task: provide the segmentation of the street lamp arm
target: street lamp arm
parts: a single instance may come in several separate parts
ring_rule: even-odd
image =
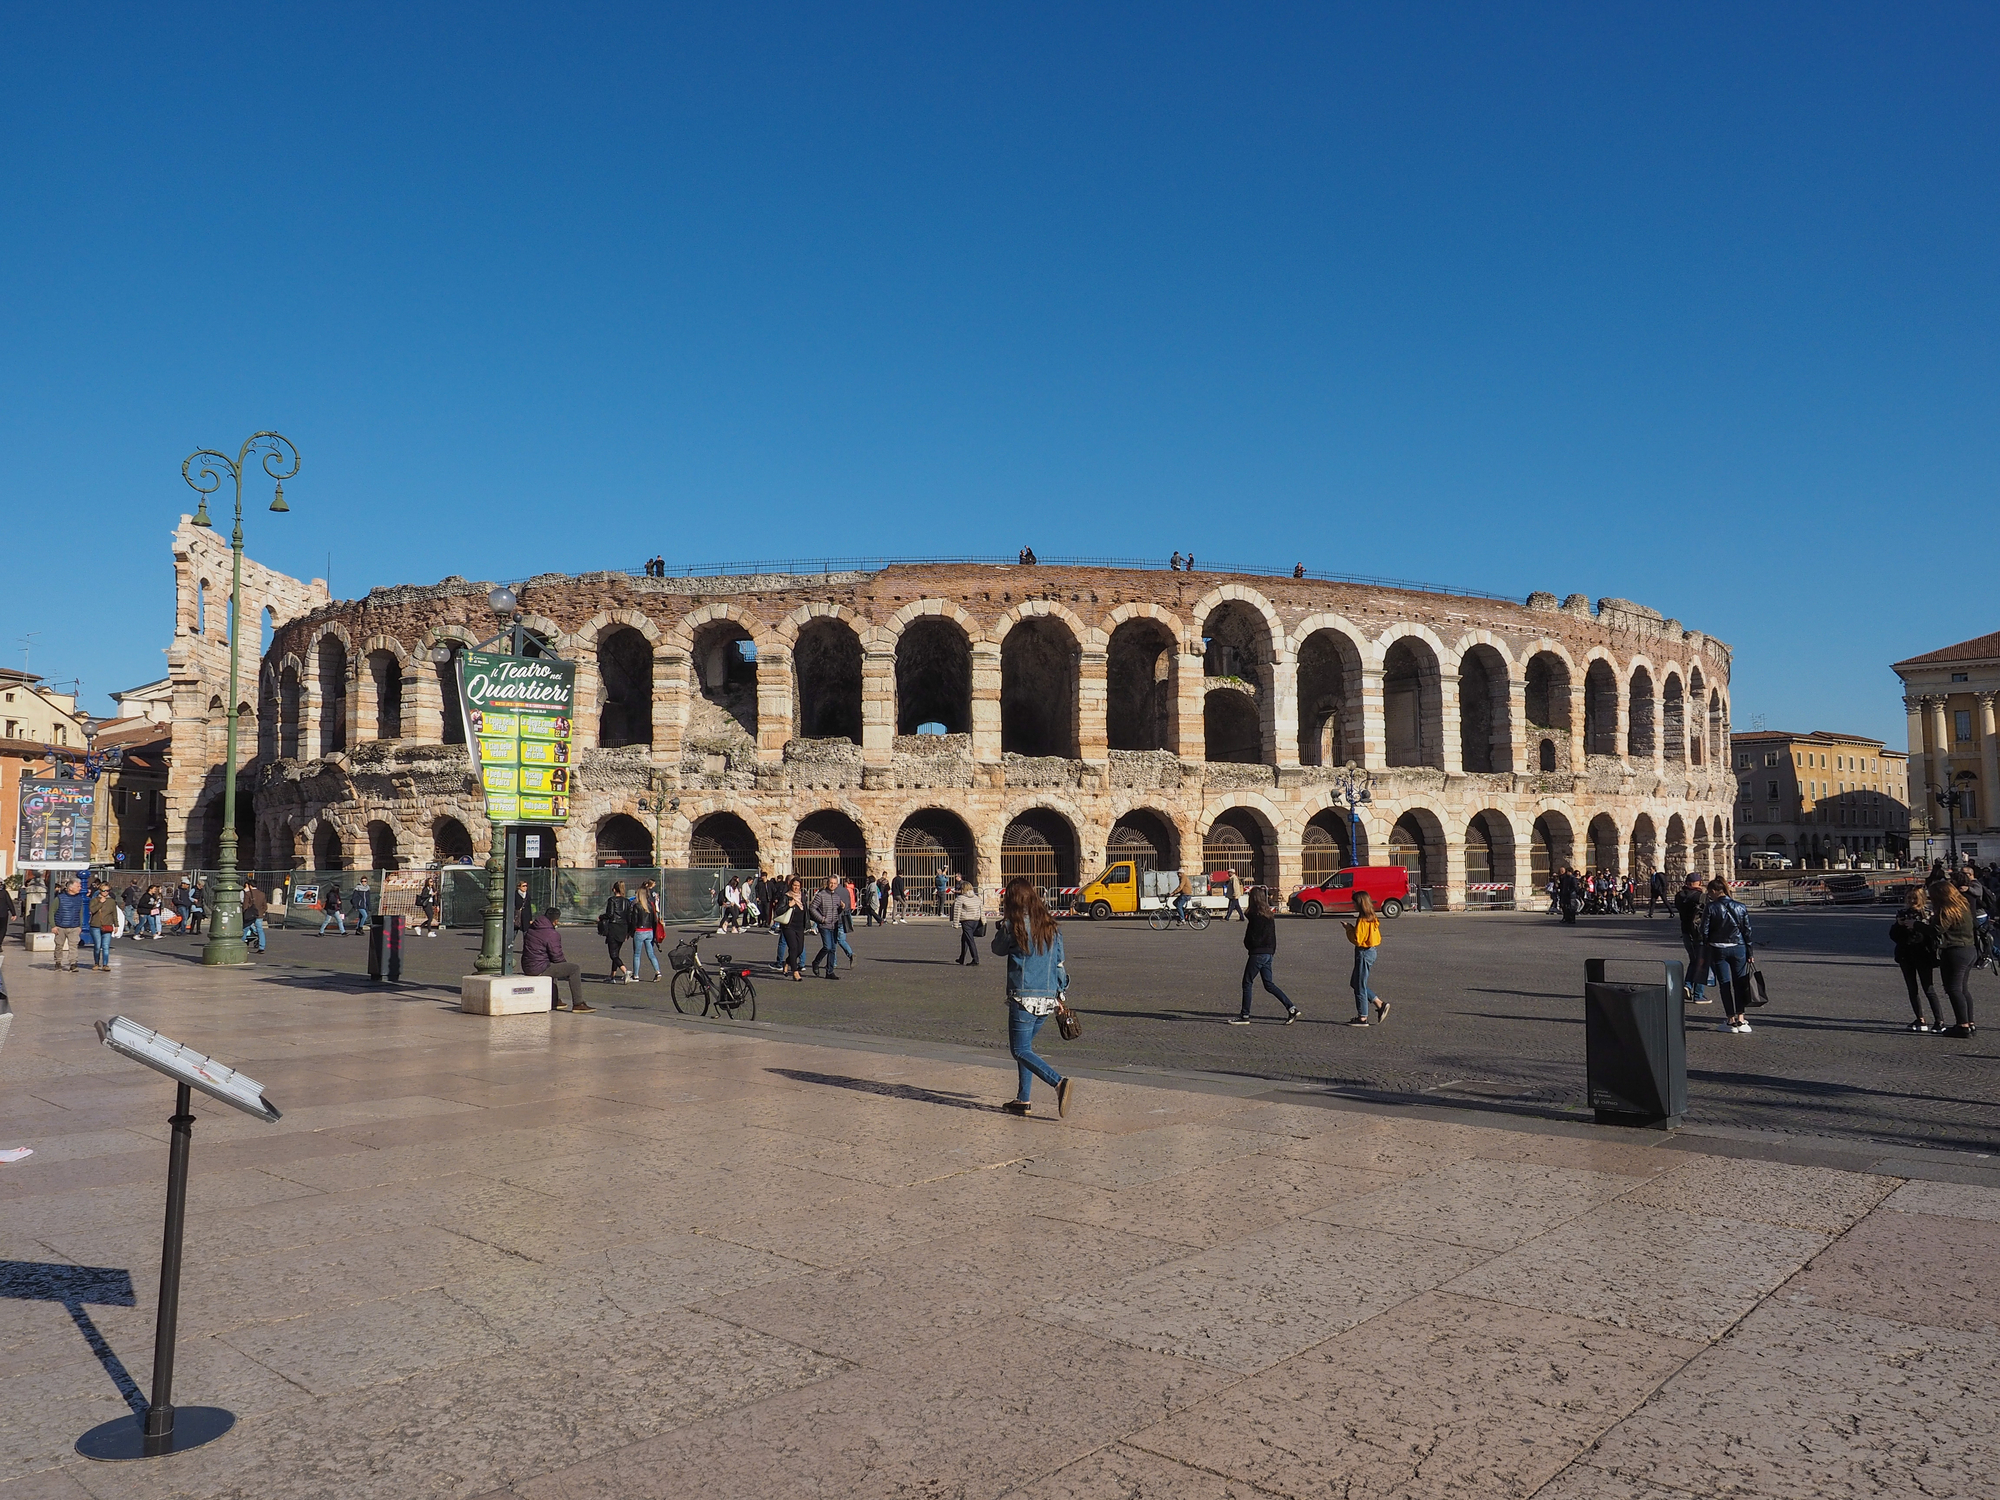
[[[240,478],[240,467],[225,455],[213,450],[198,450],[183,461],[183,479],[198,493],[205,497],[216,492],[220,487],[225,472],[232,478]],[[202,463],[197,472],[189,472],[198,460],[211,461]]]
[[[258,444],[264,443],[268,446],[261,459],[261,465],[268,476],[279,481],[293,477],[299,472],[301,460],[296,448],[289,439],[278,433],[265,431],[255,434],[245,442],[239,456],[237,470],[240,476],[243,461]],[[274,461],[282,467],[288,460],[289,468],[273,468]]]

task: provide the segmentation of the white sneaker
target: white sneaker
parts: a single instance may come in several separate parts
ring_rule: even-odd
[[[1731,1029],[1738,1034],[1750,1034],[1752,1029],[1747,1019],[1740,1019],[1733,1025]]]

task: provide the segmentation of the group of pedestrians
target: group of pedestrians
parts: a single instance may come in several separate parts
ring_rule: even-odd
[[[1565,866],[1552,873],[1543,890],[1549,901],[1548,914],[1559,915],[1566,924],[1574,924],[1579,915],[1630,914],[1637,909],[1639,889],[1630,877],[1604,872],[1587,873]],[[1656,872],[1653,878],[1655,903],[1665,898],[1665,877]]]
[[[1970,988],[1970,973],[1992,962],[1992,922],[1997,904],[1994,892],[1968,865],[1950,874],[1939,864],[1922,887],[1912,888],[1890,929],[1891,947],[1904,980],[1913,1015],[1908,1031],[1966,1038],[1976,1035],[1974,1006]],[[1934,981],[1941,981],[1953,1012],[1952,1024],[1946,1024]],[[1925,1020],[1924,1001],[1930,1006],[1930,1021]]]

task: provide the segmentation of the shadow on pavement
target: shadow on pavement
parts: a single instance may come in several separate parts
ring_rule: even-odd
[[[996,1112],[996,1107],[968,1095],[927,1089],[905,1084],[892,1084],[870,1079],[783,1068],[771,1068],[767,1072],[797,1081],[839,1088],[891,1098],[984,1112]]]
[[[148,1403],[128,1371],[90,1318],[84,1303],[128,1308],[138,1305],[128,1269],[6,1260],[0,1262],[0,1299],[61,1302],[134,1415],[144,1417]]]

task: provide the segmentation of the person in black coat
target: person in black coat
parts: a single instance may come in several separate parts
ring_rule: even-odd
[[[1278,998],[1286,1010],[1286,1025],[1299,1020],[1301,1011],[1274,981],[1273,966],[1277,943],[1274,913],[1263,887],[1254,887],[1251,892],[1244,941],[1247,956],[1242,978],[1241,1011],[1229,1024],[1246,1026],[1250,1020],[1253,980],[1260,978],[1265,991]]]
[[[1889,931],[1896,962],[1905,982],[1914,1018],[1908,1029],[1913,1032],[1944,1031],[1943,1004],[1933,983],[1937,968],[1937,943],[1925,895],[1921,889],[1912,889]],[[1935,1025],[1925,1023],[1923,1001],[1927,997]]]

